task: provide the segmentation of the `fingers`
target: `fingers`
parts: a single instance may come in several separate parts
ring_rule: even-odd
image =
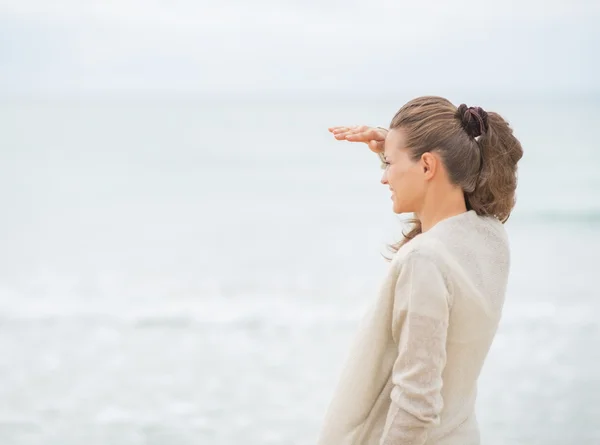
[[[351,131],[346,134],[346,140],[356,142],[368,142],[372,140],[379,141],[385,141],[386,133],[380,129],[370,127],[366,127],[360,131]]]
[[[334,127],[329,127],[328,130],[329,131],[333,133],[339,132],[340,130],[345,129],[351,128],[352,127],[344,126],[332,126]]]
[[[331,131],[336,139],[339,140],[345,140],[346,138],[349,134],[353,134],[357,131],[363,127],[356,126],[352,126],[348,127],[344,126],[345,127],[333,127]]]
[[[366,143],[373,152],[380,153],[384,151],[384,143],[387,133],[386,131],[379,128],[367,127],[369,126],[338,126],[327,128],[334,136],[336,140],[346,140],[352,142],[359,142]]]
[[[350,140],[358,142],[366,142],[370,139],[373,139],[373,137],[368,138],[368,133],[371,127],[363,126],[350,126],[348,127],[332,127],[330,130],[334,136],[337,140]],[[348,138],[352,137],[352,139]]]
[[[334,126],[336,127],[332,127],[328,128],[329,131],[334,134],[334,136],[341,134],[344,134],[349,132],[358,127],[356,126]]]
[[[362,127],[360,128],[346,133],[346,140],[357,142],[367,142],[371,140],[376,140],[380,137],[377,135],[375,130],[368,127]]]

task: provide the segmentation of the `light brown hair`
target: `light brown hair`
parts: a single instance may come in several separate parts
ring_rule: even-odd
[[[515,204],[515,194],[517,182],[517,164],[523,154],[522,148],[508,123],[498,114],[462,104],[458,108],[445,98],[433,96],[423,96],[410,101],[399,110],[391,121],[390,129],[402,128],[407,136],[407,146],[414,161],[418,161],[424,152],[438,152],[452,182],[463,189],[467,209],[475,211],[478,215],[495,217],[503,223],[508,219]],[[401,241],[389,247],[394,252],[422,232],[421,223],[415,219]]]

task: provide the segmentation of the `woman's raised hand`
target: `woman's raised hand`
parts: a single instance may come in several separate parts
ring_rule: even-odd
[[[384,149],[384,144],[387,133],[387,130],[378,127],[358,126],[336,126],[328,129],[334,136],[338,140],[346,140],[352,142],[359,142],[366,143],[371,150],[376,153],[383,153]]]

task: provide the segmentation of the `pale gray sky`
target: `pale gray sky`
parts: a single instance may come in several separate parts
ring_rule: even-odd
[[[288,92],[370,90],[377,91],[448,88],[522,92],[600,92],[600,1],[595,0],[407,1],[375,0],[368,2],[328,0],[319,1],[231,0],[220,1],[190,0],[109,0],[93,2],[88,0],[0,0],[0,94],[67,94],[116,92],[239,92],[284,91]]]

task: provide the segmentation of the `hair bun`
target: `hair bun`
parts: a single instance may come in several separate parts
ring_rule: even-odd
[[[469,136],[475,138],[487,132],[488,128],[488,113],[480,107],[468,107],[465,104],[461,104],[457,110],[456,116],[460,121],[463,128]]]

